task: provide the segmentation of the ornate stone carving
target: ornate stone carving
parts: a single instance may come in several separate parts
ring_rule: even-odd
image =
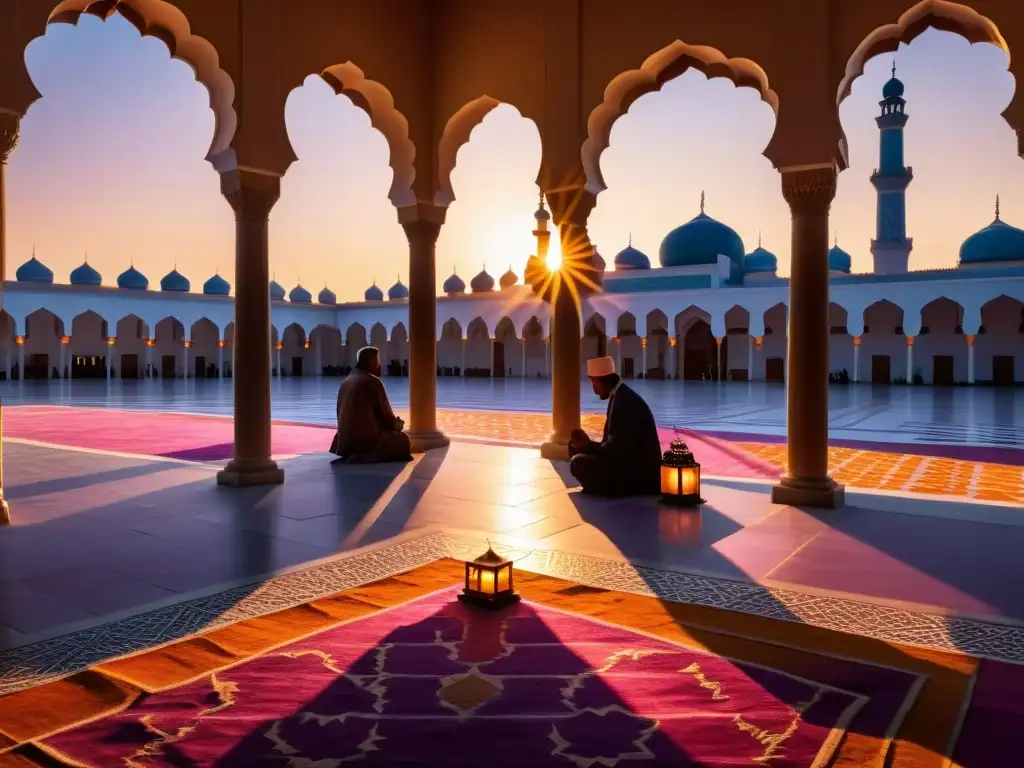
[[[0,113],[0,162],[6,164],[11,154],[18,144],[20,139],[20,119],[17,115],[9,113]]]
[[[782,182],[783,196],[789,205],[793,215],[827,215],[836,192],[837,180],[837,169],[833,166],[825,166],[782,172]]]
[[[280,177],[272,174],[236,170],[221,174],[221,190],[235,213],[236,221],[267,221],[270,212],[280,195]]]

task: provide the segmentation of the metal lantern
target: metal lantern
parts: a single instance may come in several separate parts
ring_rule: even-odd
[[[514,588],[512,562],[496,553],[489,547],[487,551],[475,559],[465,563],[465,584],[463,592],[458,596],[461,601],[475,606],[490,609],[500,608],[519,601],[520,597]]]
[[[704,502],[700,495],[700,466],[682,439],[676,439],[671,442],[669,450],[663,454],[661,473],[661,489],[663,502],[679,506],[695,506]]]

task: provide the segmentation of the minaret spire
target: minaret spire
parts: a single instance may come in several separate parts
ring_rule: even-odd
[[[628,247],[632,247],[632,240],[631,233],[630,231],[628,238]]]
[[[1000,220],[1000,204],[999,195],[997,192],[995,203],[995,218],[997,221]]]
[[[700,204],[700,213],[702,214],[704,213],[705,203],[705,194],[703,190],[701,191]]]
[[[895,56],[893,59],[891,73],[891,77],[895,78],[896,67],[896,63]]]
[[[758,236],[758,248],[762,248],[762,237],[761,232],[759,229]]]

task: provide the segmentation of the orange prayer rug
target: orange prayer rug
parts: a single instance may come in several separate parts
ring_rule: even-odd
[[[593,766],[647,765],[694,766],[766,765],[805,768],[832,766],[942,766],[959,730],[978,662],[956,654],[894,645],[804,625],[582,586],[551,577],[521,572],[517,580],[524,602],[496,612],[475,611],[456,601],[463,566],[454,560],[441,560],[405,574],[105,663],[62,679],[0,698],[0,765],[37,766],[337,766],[352,761],[383,765]]]

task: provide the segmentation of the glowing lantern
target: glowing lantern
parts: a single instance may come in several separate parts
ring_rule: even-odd
[[[305,341],[307,342],[304,342],[304,349],[307,349],[307,351],[310,347],[310,345],[309,341]]]
[[[218,347],[221,349],[225,348],[226,344],[226,340],[220,340],[218,343]]]
[[[661,483],[662,501],[677,506],[695,506],[704,502],[700,495],[700,467],[684,441],[677,439],[671,442],[669,450],[663,454],[661,473]]]
[[[66,345],[70,344],[71,340],[71,336],[62,336],[60,340],[60,341],[62,345]]]
[[[280,352],[283,348],[283,344],[279,341],[275,346],[276,351]]]
[[[15,337],[16,344],[20,346],[25,344],[26,338],[26,337],[22,335],[19,335]]]
[[[184,348],[187,349],[191,348],[192,344],[190,340],[184,340]]]
[[[514,590],[512,562],[500,556],[489,547],[485,553],[473,560],[466,563],[464,591],[457,596],[462,602],[489,609],[496,609],[519,601],[520,595]]]
[[[116,337],[108,337],[107,342],[107,344],[111,346],[115,345],[117,340]]]

